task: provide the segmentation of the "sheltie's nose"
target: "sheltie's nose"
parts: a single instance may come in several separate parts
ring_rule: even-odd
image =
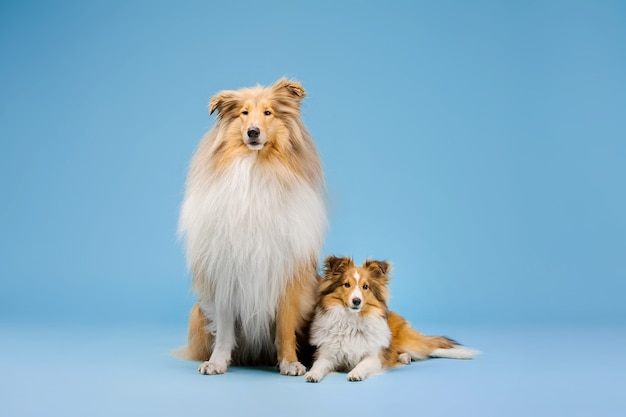
[[[355,308],[356,307],[360,306],[361,302],[361,299],[356,297],[352,299],[352,304]]]
[[[247,131],[248,138],[252,139],[256,139],[259,137],[260,133],[260,129],[257,127],[250,127]]]

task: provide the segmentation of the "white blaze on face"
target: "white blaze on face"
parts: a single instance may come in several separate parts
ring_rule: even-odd
[[[351,294],[350,295],[350,306],[352,309],[359,310],[362,306],[363,297],[362,296],[361,287],[359,283],[360,279],[360,275],[359,274],[356,270],[353,276],[355,280],[355,287]],[[361,302],[357,305],[355,305],[354,300],[357,299]]]

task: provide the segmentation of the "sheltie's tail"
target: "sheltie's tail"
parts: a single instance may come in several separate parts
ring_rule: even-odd
[[[429,357],[438,358],[463,359],[471,359],[480,354],[480,351],[475,350],[461,345],[455,345],[450,348],[439,348],[429,354]]]
[[[407,363],[411,360],[420,360],[430,358],[471,359],[480,353],[480,352],[461,345],[457,342],[444,336],[426,336],[413,329],[407,321],[396,313],[389,312],[388,321],[392,334],[391,350],[397,352],[399,356],[398,360],[403,363]]]

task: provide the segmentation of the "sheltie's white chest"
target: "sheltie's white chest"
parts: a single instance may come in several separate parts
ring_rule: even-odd
[[[338,306],[325,311],[318,307],[311,330],[311,343],[316,346],[321,357],[334,358],[336,368],[350,370],[356,366],[366,355],[377,354],[383,349],[389,346],[391,338],[391,333],[385,317],[376,316],[360,315]]]

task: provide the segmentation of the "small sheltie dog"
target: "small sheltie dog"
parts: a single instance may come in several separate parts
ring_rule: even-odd
[[[346,371],[348,381],[360,381],[385,369],[431,357],[471,359],[477,352],[462,346],[450,339],[440,336],[426,336],[414,330],[406,320],[388,309],[389,292],[387,286],[389,280],[390,264],[385,261],[366,260],[362,266],[356,266],[351,258],[330,256],[325,260],[324,271],[324,279],[320,282],[316,312],[311,328],[311,344],[317,347],[314,364],[304,376],[307,382],[319,382],[331,371]]]
[[[203,138],[191,162],[179,224],[179,233],[184,239],[188,265],[192,275],[192,288],[200,298],[189,315],[188,346],[177,353],[189,359],[204,361],[198,370],[203,374],[224,374],[230,364],[249,365],[278,365],[281,375],[303,375],[306,370],[297,357],[297,339],[313,316],[318,278],[317,266],[327,222],[324,198],[324,180],[320,161],[312,139],[301,119],[300,103],[306,95],[302,84],[281,78],[271,87],[259,86],[232,91],[221,91],[210,100],[209,113],[217,112],[217,123]]]

